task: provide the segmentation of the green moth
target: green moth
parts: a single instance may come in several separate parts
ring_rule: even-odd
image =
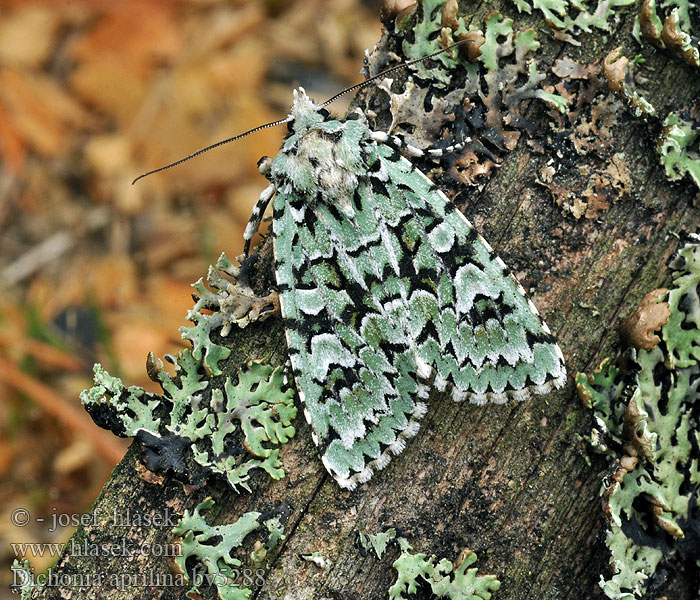
[[[417,433],[430,388],[449,389],[455,401],[466,400],[479,404],[525,398],[534,393],[545,393],[565,384],[565,366],[561,350],[524,290],[469,222],[434,184],[399,152],[400,140],[372,130],[359,109],[343,120],[333,118],[299,88],[288,119],[289,134],[276,157],[261,161],[261,171],[270,181],[252,215],[244,238],[251,239],[269,202],[273,202],[272,234],[274,239],[275,272],[291,364],[297,388],[325,466],[341,487],[354,489],[403,450],[406,440]]]
[[[402,143],[401,138],[372,130],[361,110],[352,111],[345,120],[331,117],[325,109],[337,96],[317,106],[300,87],[288,117],[218,143],[152,173],[181,163],[210,149],[266,127],[287,122],[289,133],[276,157],[262,159],[259,168],[271,183],[262,193],[245,232],[245,255],[270,202],[274,203],[272,229],[277,287],[294,380],[324,465],[341,487],[351,489],[366,481],[404,449],[406,440],[417,434],[430,389],[449,390],[454,400],[481,404],[519,400],[563,386],[567,378],[563,355],[550,331],[516,279],[452,202],[400,152],[416,158],[423,151]],[[381,75],[440,54],[443,50],[381,73]]]

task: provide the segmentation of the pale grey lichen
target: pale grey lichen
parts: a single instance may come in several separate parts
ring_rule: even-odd
[[[610,25],[616,15],[617,9],[634,3],[636,0],[598,0],[597,4],[580,0],[514,0],[518,11],[530,14],[533,9],[541,12],[550,27],[554,28],[556,37],[576,45],[581,45],[572,37],[584,32],[589,32],[594,28],[610,32]]]
[[[666,175],[671,181],[677,181],[688,175],[700,190],[700,103],[693,107],[676,113],[672,112],[667,116],[663,124],[663,130],[658,142],[657,149],[661,163],[664,167]]]
[[[310,553],[301,555],[301,558],[307,562],[309,562],[317,566],[318,568],[323,569],[327,568],[329,563],[325,557],[318,551]]]
[[[207,579],[216,586],[218,595],[221,600],[248,600],[254,592],[249,586],[259,587],[263,581],[258,570],[265,557],[269,557],[276,547],[285,537],[279,515],[270,513],[246,512],[233,523],[222,525],[209,525],[202,513],[211,509],[215,504],[212,498],[208,498],[196,506],[193,513],[186,510],[182,518],[173,530],[173,534],[181,538],[182,551],[175,559],[175,564],[187,583],[191,585],[186,597],[201,597],[199,587],[202,580]],[[261,538],[249,545],[253,548],[247,561],[251,564],[244,565],[244,555],[239,549],[244,547],[245,539],[255,532]],[[197,565],[205,569],[207,577],[197,576]]]
[[[615,474],[605,480],[602,489],[604,515],[608,522],[606,544],[610,553],[611,575],[601,577],[601,586],[608,598],[630,600],[646,594],[653,577],[658,585],[663,578],[661,565],[674,559],[685,566],[699,562],[696,524],[700,514],[700,481],[699,462],[700,434],[696,428],[700,415],[700,302],[697,291],[700,281],[700,234],[687,235],[671,264],[674,284],[656,302],[668,302],[670,316],[662,326],[659,342],[649,349],[630,349],[616,364],[609,360],[604,361],[598,370],[590,375],[578,374],[576,379],[579,395],[593,414],[594,422],[589,441],[594,448],[608,457]]]
[[[196,325],[192,327],[184,327],[180,329],[182,338],[190,341],[193,347],[192,351],[195,358],[201,359],[208,374],[215,376],[222,374],[218,362],[227,358],[231,352],[229,348],[213,341],[211,334],[215,333],[224,339],[230,332],[233,325],[242,328],[251,322],[263,320],[279,311],[278,295],[275,291],[263,296],[257,296],[247,283],[247,266],[251,258],[244,260],[240,267],[233,265],[223,252],[214,266],[210,266],[207,277],[207,286],[201,278],[191,286],[196,290],[194,307],[187,312],[187,319]]]
[[[358,537],[360,546],[365,551],[373,550],[378,558],[382,557],[390,544],[397,544],[402,552],[392,565],[397,572],[397,579],[388,592],[389,600],[403,600],[421,591],[430,593],[433,598],[448,598],[452,600],[490,600],[492,593],[500,588],[500,581],[493,575],[478,575],[478,568],[470,568],[477,560],[477,555],[470,550],[464,548],[454,563],[444,558],[438,560],[435,555],[428,557],[423,553],[414,553],[407,539],[397,534],[395,528],[390,528],[383,532],[369,535],[360,532]]]
[[[540,46],[534,29],[515,31],[512,20],[495,11],[488,14],[483,23],[483,30],[467,25],[465,19],[457,14],[457,0],[423,0],[401,31],[401,50],[407,59],[423,57],[460,40],[465,44],[435,57],[435,62],[420,62],[411,66],[412,72],[401,91],[395,91],[395,80],[387,78],[377,86],[389,95],[391,124],[383,127],[391,133],[397,133],[410,145],[421,150],[444,151],[443,161],[448,163],[448,173],[462,182],[471,184],[500,164],[500,155],[514,148],[522,132],[535,130],[522,114],[529,100],[538,99],[560,111],[565,111],[566,100],[558,94],[545,90],[542,83],[546,75],[539,71],[534,55]],[[387,64],[386,37],[368,58],[368,73],[376,73]],[[365,111],[372,116],[369,105]]]

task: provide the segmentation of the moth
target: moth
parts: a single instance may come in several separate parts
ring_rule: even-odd
[[[401,139],[372,129],[359,108],[343,119],[332,117],[324,107],[338,97],[317,105],[299,87],[288,118],[258,128],[287,123],[289,132],[276,157],[261,159],[260,170],[271,183],[262,193],[244,233],[246,253],[270,202],[273,208],[272,230],[277,288],[294,381],[324,466],[341,487],[351,489],[368,480],[404,449],[406,440],[416,435],[431,389],[448,390],[454,400],[481,404],[523,399],[562,387],[567,379],[564,358],[555,339],[515,277],[454,204],[402,153]],[[185,160],[250,132],[189,155]],[[414,157],[421,151],[407,148]]]

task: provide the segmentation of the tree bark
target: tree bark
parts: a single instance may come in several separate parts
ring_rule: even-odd
[[[391,548],[382,559],[359,553],[354,532],[374,533],[390,525],[398,527],[418,551],[454,560],[463,547],[477,551],[479,573],[496,574],[502,583],[497,600],[536,598],[586,599],[601,596],[597,581],[607,568],[599,496],[603,463],[594,457],[591,467],[586,460],[586,447],[578,438],[590,432],[590,416],[576,396],[572,378],[577,371],[590,371],[618,345],[617,328],[647,292],[668,283],[666,260],[678,242],[669,232],[696,228],[700,218],[696,189],[687,181],[670,185],[658,163],[650,128],[629,116],[619,127],[615,147],[631,164],[633,195],[624,195],[594,219],[565,216],[533,178],[549,157],[534,152],[522,141],[480,191],[442,188],[457,198],[469,218],[518,277],[558,339],[567,361],[569,381],[565,389],[520,403],[480,406],[454,403],[447,395],[434,393],[417,437],[408,442],[406,450],[368,483],[351,492],[340,489],[326,473],[316,453],[309,428],[299,411],[296,437],[280,451],[287,477],[276,483],[261,473],[252,477],[250,493],[233,494],[224,482],[210,481],[198,490],[147,472],[138,461],[139,450],[133,445],[94,504],[95,524],[79,528],[56,567],[56,575],[105,573],[106,583],[78,589],[70,586],[47,587],[40,598],[182,598],[186,589],[158,584],[171,576],[169,561],[148,550],[123,557],[122,544],[163,548],[173,540],[170,526],[117,526],[112,515],[180,515],[210,495],[217,501],[207,520],[230,524],[247,511],[265,512],[287,504],[286,539],[270,562],[262,587],[255,590],[254,598],[384,598],[396,575],[391,566],[399,551]],[[647,83],[646,96],[661,112],[682,107],[700,94],[698,71],[660,52],[649,53],[655,77]],[[569,54],[584,64],[602,58],[617,45],[628,45],[634,10],[621,11],[622,19],[611,36],[599,31],[587,34],[580,49],[546,38],[545,25],[534,15],[525,19],[541,31],[540,71],[547,72],[556,59]],[[228,342],[234,350],[224,369],[228,375],[246,360],[259,357],[279,365],[286,359],[281,319],[271,319],[232,334]],[[116,543],[114,555],[80,556],[80,547]],[[663,591],[671,598],[691,598],[691,592],[679,577]],[[330,564],[323,570],[299,557],[318,550]],[[256,277],[270,279],[270,257],[256,267]],[[122,577],[123,590],[110,585],[110,576]],[[516,16],[512,4],[501,11]],[[127,578],[146,575],[145,582]]]

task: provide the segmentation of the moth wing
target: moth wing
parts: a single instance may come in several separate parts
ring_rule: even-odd
[[[379,146],[381,170],[386,173],[386,195],[400,197],[414,218],[406,221],[402,231],[397,233],[404,241],[402,248],[408,251],[413,268],[412,278],[414,284],[408,297],[408,337],[412,340],[420,364],[426,363],[435,373],[434,386],[441,390],[450,385],[455,400],[468,399],[474,403],[503,402],[510,398],[523,399],[532,394],[548,392],[565,384],[566,378],[564,358],[555,339],[521,286],[502,261],[462,214],[431,181],[404,159],[385,146]]]
[[[378,227],[360,209],[354,219],[348,219],[331,205],[278,191],[273,222],[276,275],[290,358],[297,388],[325,466],[342,487],[353,488],[389,462],[391,455],[402,451],[406,439],[418,432],[418,421],[427,410],[421,399],[427,397],[427,388],[416,379],[416,357],[394,315],[383,308],[390,293],[383,284],[377,262],[366,248],[382,246]]]
[[[351,488],[364,481],[403,449],[406,438],[416,434],[419,420],[425,412],[426,382],[432,377],[438,390],[449,386],[456,400],[503,402],[560,387],[565,381],[564,360],[558,345],[519,284],[468,221],[426,177],[389,146],[364,142],[363,155],[369,171],[359,178],[349,212],[342,212],[334,203],[278,189],[273,223],[277,280],[291,361],[297,386],[326,468],[343,487]]]

